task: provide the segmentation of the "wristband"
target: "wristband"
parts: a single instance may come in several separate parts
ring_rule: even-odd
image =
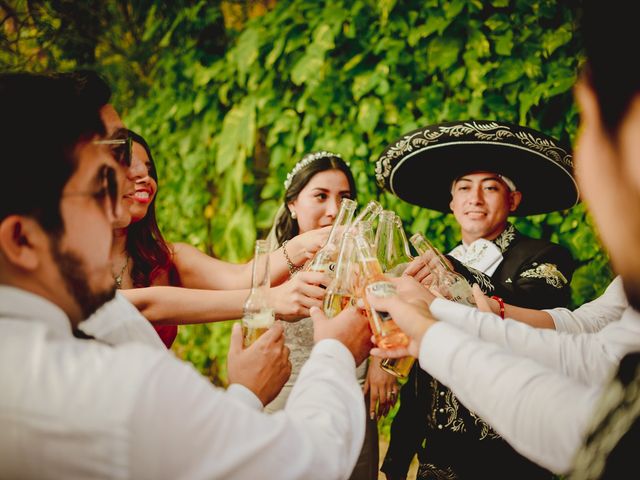
[[[504,300],[500,297],[495,295],[490,297],[492,298],[490,299],[495,299],[499,304],[499,314],[502,319],[506,318],[505,317],[505,307]]]

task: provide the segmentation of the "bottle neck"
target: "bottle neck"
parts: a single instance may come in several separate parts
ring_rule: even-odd
[[[339,212],[333,224],[325,247],[330,245],[330,248],[337,249],[340,245],[340,240],[346,229],[351,223],[357,205],[355,201],[348,199],[343,199],[341,203]]]
[[[256,244],[253,267],[252,270],[252,290],[264,290],[270,287],[269,255],[266,241],[258,240]]]

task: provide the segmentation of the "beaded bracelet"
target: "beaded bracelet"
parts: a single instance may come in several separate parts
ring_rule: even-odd
[[[490,299],[495,299],[499,304],[499,314],[502,319],[506,318],[505,317],[505,307],[504,300],[500,297],[495,295],[490,297],[492,298]]]
[[[289,271],[291,276],[300,270],[302,268],[295,265],[290,258],[286,249],[286,244],[287,244],[289,240],[285,240],[282,244],[282,248],[284,256],[286,260]]]

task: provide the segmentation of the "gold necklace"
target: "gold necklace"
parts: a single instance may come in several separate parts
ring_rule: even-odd
[[[128,265],[129,257],[128,252],[126,255],[124,264],[119,274],[120,275],[117,275],[113,276],[115,283],[116,290],[117,289],[121,289],[123,278],[124,273]]]

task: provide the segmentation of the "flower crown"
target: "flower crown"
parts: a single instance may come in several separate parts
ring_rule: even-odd
[[[310,153],[304,156],[293,168],[288,174],[284,182],[284,186],[285,192],[289,188],[293,179],[298,172],[303,168],[315,161],[323,158],[330,157],[336,157],[344,161],[348,168],[350,166],[349,162],[343,160],[343,158],[338,154],[326,151],[317,151],[319,152]]]

